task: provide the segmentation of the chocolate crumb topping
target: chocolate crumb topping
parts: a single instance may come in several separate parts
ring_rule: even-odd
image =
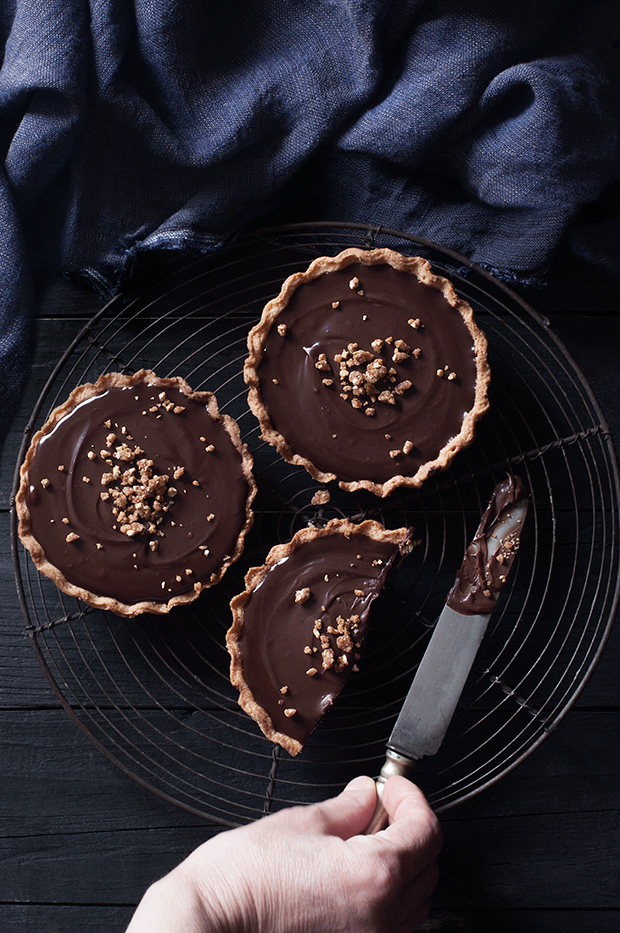
[[[220,415],[211,393],[194,393],[182,379],[160,379],[147,370],[132,377],[107,373],[96,383],[78,387],[34,438],[22,468],[22,479],[17,498],[20,535],[39,569],[70,594],[123,615],[134,615],[144,611],[167,612],[175,604],[194,600],[201,588],[219,580],[229,564],[239,556],[252,516],[251,507],[255,486],[250,467],[251,461],[232,419]],[[67,459],[57,481],[42,493],[42,483],[62,452]],[[217,444],[217,456],[208,458],[195,440],[203,431]],[[218,512],[205,522],[205,512],[217,500]],[[60,535],[60,528],[69,522],[71,535]]]
[[[358,525],[334,518],[324,529],[308,528],[298,532],[290,543],[273,548],[264,566],[250,569],[246,578],[246,591],[232,600],[233,624],[227,635],[227,644],[231,657],[231,681],[240,691],[239,703],[259,724],[265,734],[293,754],[297,753],[324,713],[341,691],[354,668],[366,634],[371,605],[382,590],[387,574],[395,559],[412,549],[412,529],[387,530],[377,523],[368,521]],[[289,723],[277,701],[275,686],[285,682],[290,708],[296,708],[295,719]],[[311,600],[296,600],[293,595],[306,589],[313,595]]]
[[[342,487],[353,491],[362,487],[383,497],[400,485],[419,486],[429,474],[446,467],[458,449],[472,442],[475,423],[486,409],[489,374],[486,358],[486,340],[474,322],[471,307],[459,299],[448,281],[433,274],[424,259],[403,257],[393,251],[349,249],[336,256],[316,259],[306,272],[293,275],[284,284],[279,295],[266,306],[260,323],[250,331],[245,371],[250,407],[261,423],[262,435],[290,462],[302,465],[321,483],[338,479]],[[413,444],[406,459],[390,457],[390,450],[402,450],[406,440]],[[287,339],[282,342],[276,329],[282,322],[287,324]],[[363,291],[364,316],[359,314],[359,290]],[[273,378],[279,379],[279,392],[273,390]],[[388,446],[383,435],[390,434],[394,441]],[[333,302],[338,301],[338,314],[333,314]],[[418,346],[411,346],[412,329]]]

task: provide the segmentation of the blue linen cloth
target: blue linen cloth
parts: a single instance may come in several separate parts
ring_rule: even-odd
[[[82,274],[109,295],[118,286],[132,254],[158,248],[213,249],[242,226],[265,218],[363,221],[383,224],[438,241],[509,277],[527,281],[547,266],[581,207],[594,201],[618,176],[618,116],[601,63],[585,46],[588,14],[569,0],[238,0],[187,3],[170,0],[4,0],[0,12],[0,148],[0,439],[27,369],[36,274],[60,271]]]

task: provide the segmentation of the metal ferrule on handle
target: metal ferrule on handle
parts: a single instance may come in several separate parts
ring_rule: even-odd
[[[408,778],[416,765],[416,761],[396,752],[388,747],[386,754],[386,759],[376,782],[377,796],[377,802],[374,815],[363,834],[373,834],[385,828],[388,818],[387,813],[382,802],[383,788],[388,779],[396,774]]]

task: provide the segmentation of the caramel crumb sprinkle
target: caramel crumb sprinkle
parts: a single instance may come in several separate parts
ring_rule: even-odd
[[[294,708],[288,708],[284,710],[284,714],[287,718],[291,718],[292,717],[296,714],[297,710]]]
[[[284,336],[287,334],[288,328],[286,324],[285,323],[281,323],[277,325],[277,331],[280,336]]]
[[[355,589],[354,592],[355,595],[360,598],[364,596],[364,591],[359,589]]]
[[[87,458],[92,461],[92,460],[96,459],[96,455],[94,451],[92,450],[90,450],[87,454]]]
[[[407,440],[403,445],[403,452],[408,455],[413,449],[413,443],[409,440]]]
[[[50,488],[48,487],[52,484],[48,478],[45,478],[41,479],[41,486],[45,489]]]
[[[305,672],[309,676],[315,676],[318,672],[317,668],[313,667],[311,667]]]
[[[59,472],[63,472],[65,469],[64,465],[60,464],[57,468]]]
[[[213,444],[209,444],[206,448],[205,446],[205,451],[209,453],[213,452],[215,450],[215,446]]]
[[[331,307],[334,309],[338,309],[340,306],[340,301],[338,300],[336,300],[331,303]]]
[[[207,516],[207,522],[209,522],[209,523],[213,521],[215,517],[214,513],[209,513]]]
[[[360,287],[360,283],[359,279],[355,276],[349,282],[349,287],[352,291]]]
[[[286,695],[288,692],[288,685],[285,685],[280,688],[280,693],[284,695]]]
[[[312,650],[311,646],[307,645],[306,645],[303,650],[306,655],[312,654]]]
[[[276,378],[272,378],[272,383],[275,385],[279,385],[279,380]]]
[[[444,374],[444,370],[442,369],[437,369],[436,371],[436,375],[441,378]]]
[[[103,545],[101,543],[97,542],[96,544],[96,548],[97,550],[101,550],[103,549]]]
[[[320,353],[315,364],[315,368],[320,371],[329,372],[331,368],[329,362],[326,357],[325,353]]]
[[[86,476],[83,476],[82,479],[83,482],[87,484],[91,483],[91,481],[90,477]]]
[[[453,381],[457,379],[457,376],[455,372],[451,371],[448,375],[448,377],[447,377],[449,381]]]
[[[65,539],[67,543],[72,543],[80,538],[78,534],[74,532],[70,532],[66,537],[66,539]]]
[[[305,587],[296,591],[294,599],[296,604],[302,604],[306,602],[310,597],[310,591],[309,587]]]
[[[419,318],[415,318],[417,319],[410,319],[409,318],[408,323],[411,327],[415,329],[419,329],[421,325],[421,322]]]
[[[389,451],[389,456],[393,459],[397,458],[402,452],[402,450],[398,449],[393,449]]]

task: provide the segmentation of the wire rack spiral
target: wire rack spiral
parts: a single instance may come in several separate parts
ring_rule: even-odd
[[[166,617],[144,616],[130,622],[66,597],[36,571],[17,538],[14,514],[12,532],[16,580],[28,633],[40,663],[61,703],[93,743],[129,776],[154,793],[195,814],[225,826],[251,821],[272,810],[325,798],[358,773],[376,774],[383,762],[386,741],[469,540],[493,488],[509,468],[520,475],[531,492],[531,508],[508,593],[503,593],[440,753],[420,764],[417,778],[438,812],[456,804],[504,776],[553,730],[579,694],[600,655],[617,609],[620,588],[618,528],[620,493],[617,462],[605,420],[585,380],[546,322],[506,287],[462,257],[422,239],[379,227],[339,224],[305,224],[246,233],[214,257],[165,253],[157,274],[136,281],[88,322],[54,369],[27,426],[18,467],[33,433],[75,386],[111,370],[130,372],[146,366],[162,376],[181,375],[195,388],[215,391],[221,410],[235,417],[253,454],[259,491],[255,504],[255,521],[243,556],[218,585],[193,604]],[[398,492],[385,500],[332,488],[328,506],[311,505],[317,485],[303,469],[287,465],[260,437],[257,423],[249,411],[242,374],[247,332],[287,275],[306,267],[312,258],[353,246],[384,246],[427,257],[436,271],[449,276],[488,336],[492,374],[490,411],[480,424],[474,444],[456,458],[451,468],[416,491]],[[320,525],[335,516],[377,519],[392,527],[413,523],[422,542],[392,578],[373,610],[373,626],[357,673],[295,760],[271,745],[236,704],[236,691],[230,686],[224,636],[230,622],[229,599],[242,589],[247,567],[262,563],[271,545],[285,541],[310,521]]]

